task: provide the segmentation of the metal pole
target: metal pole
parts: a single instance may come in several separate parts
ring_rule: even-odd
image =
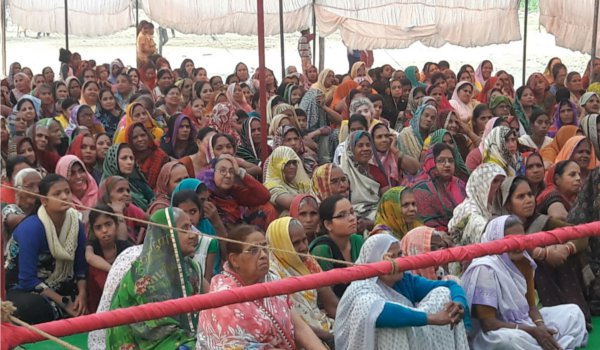
[[[593,29],[592,40],[592,48],[590,64],[591,64],[590,71],[590,75],[589,84],[594,83],[594,62],[596,58],[597,37],[598,25],[598,15],[600,0],[595,0],[594,9]]]
[[[283,0],[279,0],[279,15],[280,35],[280,39],[281,61],[281,68],[282,74],[281,79],[282,81],[285,76],[285,51],[284,34],[283,7]]]
[[[316,0],[313,0],[312,13],[312,24],[313,30],[312,32],[316,39],[317,36],[316,29],[316,19],[315,4]],[[313,56],[312,54],[313,60],[316,60],[316,50],[317,40],[313,40]],[[316,62],[317,61],[313,61],[314,66]]]
[[[136,28],[136,32],[139,25],[139,0],[136,0],[135,3],[135,10]],[[137,38],[136,39],[137,41]]]
[[[6,51],[6,25],[7,21],[6,16],[6,0],[1,0],[1,25],[2,31],[1,35],[2,45],[2,75],[6,77],[6,66],[7,62]],[[11,83],[13,82],[8,82]]]
[[[261,121],[261,158],[264,163],[268,156],[267,135],[268,131],[266,109],[267,102],[265,58],[265,43],[264,20],[264,0],[257,0],[258,41],[259,57],[259,97]]]
[[[65,14],[64,12],[65,22],[65,40],[66,50],[69,50],[69,39],[68,20],[68,0],[65,0],[64,3],[64,8]]]
[[[526,72],[527,50],[527,45],[528,23],[528,6],[529,0],[525,0],[525,4],[524,25],[523,48],[522,71],[522,85],[525,85],[526,79]]]

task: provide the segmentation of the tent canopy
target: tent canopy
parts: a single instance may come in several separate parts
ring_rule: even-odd
[[[595,0],[589,0],[568,1],[560,0],[540,0],[540,23],[547,31],[555,36],[557,45],[575,51],[590,54],[592,50],[592,39],[594,10]],[[600,41],[597,41],[597,48],[600,48]],[[597,51],[596,56],[599,56]]]
[[[318,28],[322,36],[327,36],[339,29],[346,46],[353,49],[405,48],[418,41],[428,46],[439,47],[447,43],[468,47],[505,43],[521,39],[518,15],[519,0],[397,0],[393,1],[385,0],[317,0],[315,7]]]
[[[123,30],[133,24],[132,9],[130,0],[70,0],[68,4],[69,34],[87,36],[108,35]],[[12,22],[26,29],[39,32],[60,33],[65,34],[65,0],[8,0],[10,15]]]
[[[257,0],[205,0],[201,1],[187,0],[142,0],[143,11],[154,21],[167,28],[172,28],[183,33],[192,34],[214,34],[235,33],[243,35],[258,35],[257,8]],[[312,10],[312,0],[283,0],[283,32],[295,32],[308,27]],[[274,35],[279,34],[279,0],[264,0],[265,35]]]

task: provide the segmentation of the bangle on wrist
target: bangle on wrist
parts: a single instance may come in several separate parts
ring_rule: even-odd
[[[541,323],[542,325],[544,322],[544,320],[540,318],[541,319],[537,319],[533,321],[535,325],[536,324],[537,325]]]
[[[577,253],[577,249],[575,244],[572,242],[568,242],[567,241],[566,246],[569,252],[569,255],[573,255],[573,254]]]
[[[517,324],[515,324],[515,329],[518,330],[519,330],[519,325]]]

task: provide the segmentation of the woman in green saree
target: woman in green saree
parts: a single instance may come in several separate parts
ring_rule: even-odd
[[[171,230],[155,226],[150,226],[140,255],[133,263],[130,270],[126,273],[112,299],[111,310],[194,295],[203,292],[200,268],[192,258],[198,241],[198,236],[191,231],[191,222],[189,216],[179,208],[166,208],[158,211],[150,218],[151,222],[170,226]],[[170,317],[115,327],[107,330],[106,345],[107,349],[176,349],[183,348],[194,349],[198,313],[189,313]]]

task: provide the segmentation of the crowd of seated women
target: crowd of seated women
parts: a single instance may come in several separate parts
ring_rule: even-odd
[[[174,70],[166,59],[153,53],[130,69],[119,60],[100,66],[76,53],[61,56],[60,80],[48,66],[38,76],[15,61],[2,85],[0,129],[2,226],[7,298],[17,307],[16,316],[32,324],[241,287],[386,260],[392,264],[392,272],[382,276],[90,332],[89,349],[570,349],[585,346],[593,315],[600,315],[600,240],[588,238],[410,271],[398,271],[395,258],[600,220],[600,95],[600,64],[590,64],[584,74],[569,70],[558,58],[551,59],[543,73],[533,73],[522,87],[515,86],[513,77],[486,60],[475,69],[467,63],[455,72],[446,61],[394,70],[391,66],[369,67],[359,60],[343,75],[311,66],[303,73],[290,66],[279,84],[271,70],[265,69],[265,88],[241,61],[224,81],[186,59]],[[266,94],[266,115],[260,115],[260,93]]]

